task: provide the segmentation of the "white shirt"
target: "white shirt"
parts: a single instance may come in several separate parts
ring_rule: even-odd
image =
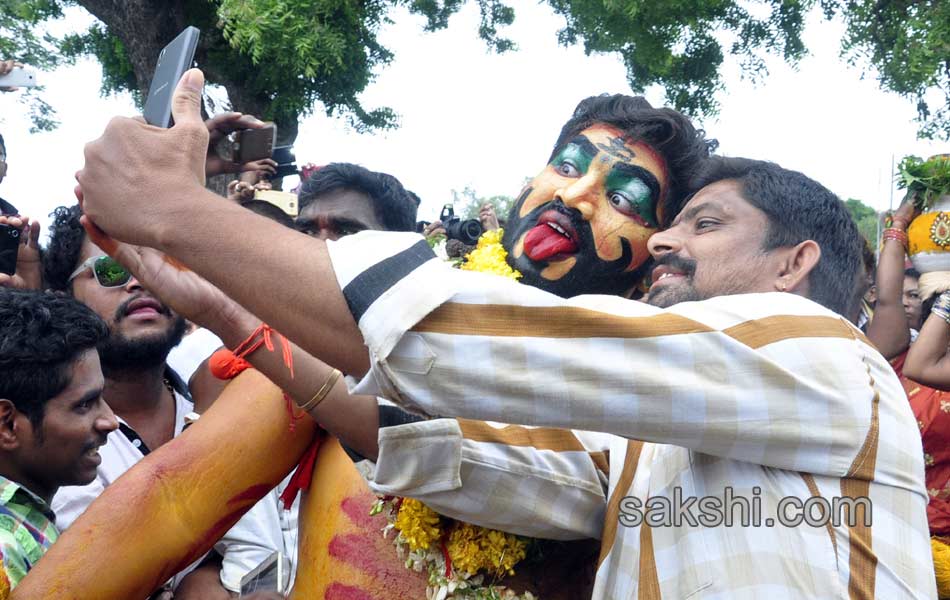
[[[167,364],[183,378],[184,382],[189,383],[191,378],[203,362],[212,355],[215,351],[223,346],[221,339],[207,329],[200,328],[185,336],[180,344],[172,349],[166,360]]]
[[[453,270],[436,258],[420,236],[365,231],[328,245],[334,271],[371,354],[372,369],[357,393],[381,393],[412,412],[450,417],[380,429],[379,455],[371,486],[377,493],[416,497],[446,516],[519,534],[558,539],[598,537],[602,544],[593,597],[675,599],[936,598],[926,510],[927,500],[920,435],[904,392],[890,365],[848,321],[807,299],[786,293],[723,296],[662,309],[615,297],[583,296],[566,300],[501,277]],[[832,503],[844,497],[862,499],[873,511],[873,522],[774,523],[786,501]],[[679,519],[683,499],[694,502],[689,516],[716,514],[704,500],[723,503],[730,494],[762,507],[747,526],[712,523]],[[612,434],[588,440],[569,429]],[[487,420],[532,426],[492,427]]]

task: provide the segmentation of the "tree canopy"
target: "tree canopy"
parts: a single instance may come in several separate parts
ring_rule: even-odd
[[[189,23],[198,26],[204,32],[197,57],[210,82],[224,86],[233,108],[278,121],[286,139],[295,137],[297,119],[321,103],[328,114],[344,114],[357,129],[394,127],[396,114],[388,107],[365,109],[358,98],[379,68],[391,61],[394,53],[379,42],[377,34],[392,7],[403,6],[426,19],[426,32],[446,28],[450,17],[463,7],[465,0],[133,0],[0,0],[0,53],[47,69],[87,54],[96,57],[103,66],[103,93],[129,91],[138,99],[147,87],[158,51]],[[795,65],[807,52],[802,37],[806,15],[818,5],[827,18],[841,18],[846,26],[841,55],[855,66],[876,75],[883,89],[896,92],[916,103],[922,137],[950,139],[950,3],[941,1],[863,0],[545,0],[566,21],[557,38],[564,45],[582,44],[587,53],[618,53],[626,66],[630,88],[639,93],[654,84],[664,87],[668,104],[692,116],[709,116],[717,111],[716,93],[724,88],[720,69],[726,55],[737,56],[745,75],[757,81],[767,75],[765,55],[772,53]],[[479,6],[481,17],[478,33],[494,51],[513,50],[515,42],[502,36],[500,30],[514,21],[515,11],[502,0],[471,0]],[[88,31],[59,37],[37,33],[44,23],[61,17],[64,6],[80,5],[99,19]],[[48,107],[35,97],[31,100],[37,127],[48,128],[54,124]],[[942,96],[942,106],[932,106],[926,95]]]
[[[869,243],[872,249],[876,249],[878,244],[878,224],[879,216],[875,209],[854,198],[849,198],[845,204],[857,226],[859,231]]]

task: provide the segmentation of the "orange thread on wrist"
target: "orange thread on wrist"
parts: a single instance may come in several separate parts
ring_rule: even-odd
[[[261,323],[252,333],[233,350],[223,348],[216,351],[209,360],[209,368],[212,374],[219,379],[225,380],[232,379],[246,369],[253,366],[244,358],[263,346],[269,351],[273,352],[275,348],[273,341],[273,335],[277,336],[281,345],[283,362],[289,371],[292,380],[294,376],[292,348],[288,340],[278,332],[265,323]],[[297,415],[294,410],[292,401],[288,393],[282,392],[290,418],[289,430],[295,432],[296,422],[304,417],[304,413]]]

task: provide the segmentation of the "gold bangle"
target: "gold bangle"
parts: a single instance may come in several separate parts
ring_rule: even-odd
[[[297,406],[302,410],[308,412],[321,403],[333,388],[338,380],[342,375],[341,370],[333,369],[331,373],[323,385],[306,404]]]

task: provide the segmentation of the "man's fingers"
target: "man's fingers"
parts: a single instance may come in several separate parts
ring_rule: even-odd
[[[200,124],[204,127],[204,123],[201,114],[201,97],[204,84],[204,76],[201,70],[193,68],[186,71],[179,82],[174,94],[172,102],[172,114],[176,125],[191,125]]]
[[[39,248],[39,238],[41,227],[40,223],[38,221],[34,221],[30,223],[29,240],[28,245],[32,247]]]

